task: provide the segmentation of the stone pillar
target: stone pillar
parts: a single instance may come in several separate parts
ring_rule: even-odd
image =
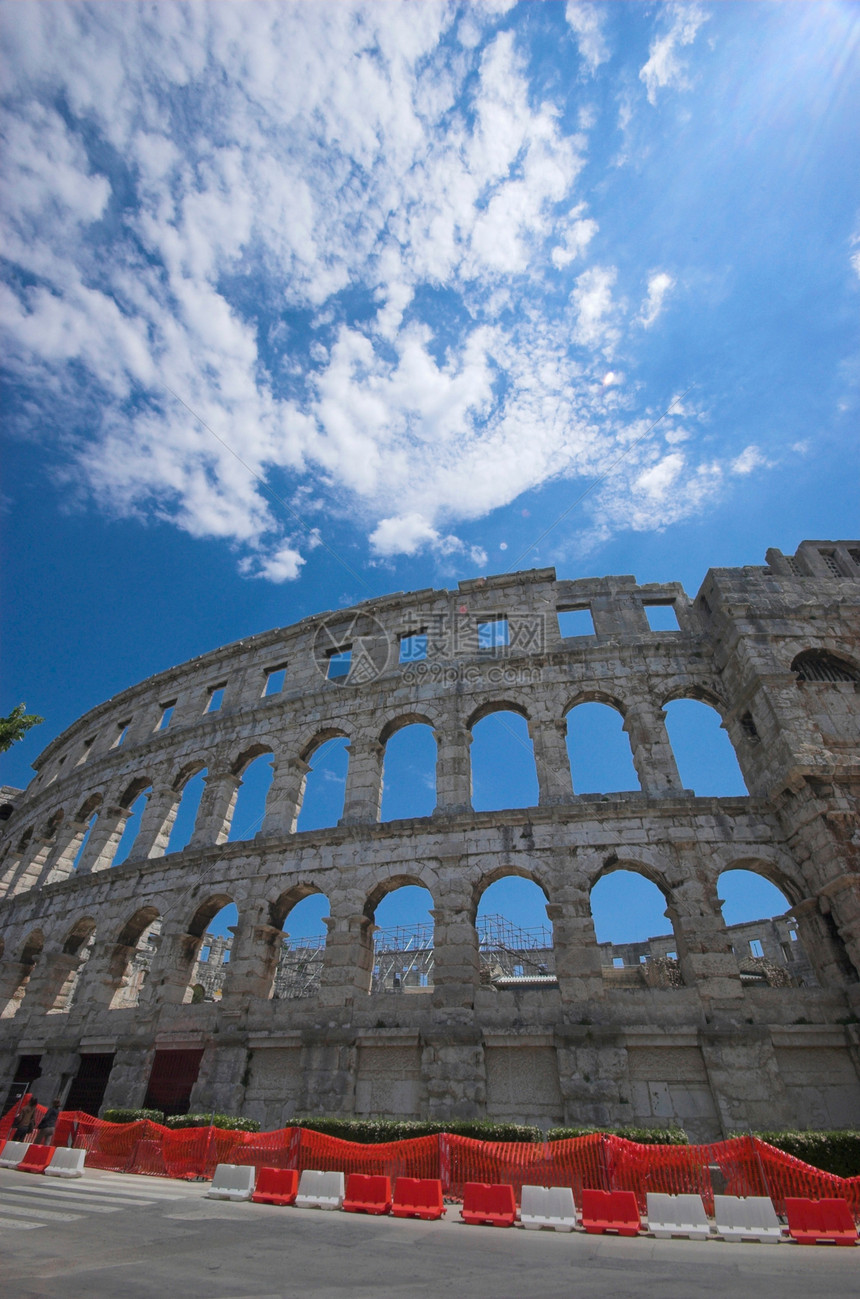
[[[76,1001],[96,1009],[107,1009],[117,998],[117,994],[127,983],[130,972],[129,966],[137,950],[136,946],[121,946],[115,942],[101,943],[97,941],[89,958],[82,969],[76,993]]]
[[[543,720],[533,719],[528,722],[529,733],[533,743],[539,788],[539,802],[541,806],[555,806],[569,804],[573,796],[573,790],[570,766],[566,743],[567,725],[565,720]]]
[[[575,1020],[587,1016],[587,1006],[604,995],[600,950],[596,938],[588,890],[571,892],[560,902],[547,905],[546,910],[553,929],[553,943],[556,973],[566,1018]]]
[[[75,1051],[60,1050],[43,1053],[40,1060],[41,1074],[38,1080],[37,1096],[41,1104],[48,1105],[56,1095],[64,1099],[70,1083],[77,1073],[80,1063],[80,1055]]]
[[[191,978],[199,950],[203,942],[203,937],[185,932],[162,934],[159,949],[153,960],[148,978],[141,992],[140,1003],[155,1006],[186,1004],[192,1002]]]
[[[434,816],[451,816],[470,812],[472,808],[472,780],[469,750],[472,740],[472,733],[459,725],[451,725],[434,731],[437,747],[436,784],[436,805]]]
[[[432,1118],[473,1118],[482,1116],[486,1113],[487,1090],[485,1057],[481,1029],[469,1024],[447,1024],[442,1032],[429,1032],[422,1035],[421,1075],[428,1095],[428,1116]]]
[[[221,1009],[240,1008],[252,1000],[266,1000],[271,997],[284,931],[267,923],[258,914],[256,918],[243,910],[243,916],[235,931],[221,999]]]
[[[696,988],[703,1002],[736,1002],[743,994],[738,963],[732,951],[730,939],[721,911],[715,888],[706,886],[697,879],[691,879],[674,887],[674,905],[667,908],[666,914],[672,923],[675,935],[681,972],[687,985]]]
[[[629,705],[623,726],[629,737],[633,759],[643,792],[650,797],[669,796],[683,793],[682,785],[666,727],[664,711],[649,701],[640,701]]]
[[[724,1028],[711,1027],[699,1030],[699,1043],[706,1068],[717,1114],[725,1137],[734,1132],[746,1130],[791,1129],[798,1119],[780,1074],[769,1028],[735,1023]]]
[[[85,875],[109,868],[112,862],[126,823],[130,814],[130,810],[117,806],[101,807],[78,865],[77,875]]]
[[[852,980],[854,971],[831,910],[824,910],[831,905],[826,896],[807,898],[790,909],[797,922],[800,938],[820,984],[824,987],[844,988],[847,981]]]
[[[293,834],[295,830],[308,775],[312,766],[300,758],[280,756],[274,763],[274,776],[266,800],[264,820],[260,834],[265,838]]]
[[[8,1019],[15,1016],[24,997],[30,979],[35,968],[34,964],[3,959],[0,963],[0,1019]]]
[[[860,873],[847,873],[827,883],[822,890],[822,903],[826,899],[834,924],[845,949],[846,954],[853,967],[854,980],[860,979]]]
[[[139,1108],[143,1106],[146,1095],[155,1052],[155,1046],[140,1047],[133,1046],[119,1048],[116,1052],[101,1108],[105,1111],[117,1107]]]
[[[301,1106],[302,1112],[326,1115],[354,1113],[355,1107],[355,1083],[357,1074],[358,1054],[354,1031],[348,1027],[331,1027],[317,1032],[309,1031],[304,1032],[301,1056],[301,1073],[304,1091]]]
[[[480,985],[480,962],[478,938],[474,920],[474,908],[469,900],[450,901],[444,906],[438,906],[430,910],[434,920],[433,1006],[444,1008],[473,1008],[476,990]]]
[[[60,882],[71,875],[75,858],[87,829],[87,822],[71,821],[63,824],[58,832],[54,847],[45,864],[39,884],[44,885]]]
[[[138,833],[127,860],[128,861],[162,857],[166,851],[172,829],[178,809],[180,798],[179,793],[168,784],[153,786],[144,808]]]
[[[624,1126],[632,1123],[634,1116],[627,1047],[623,1032],[613,1028],[587,1024],[567,1024],[556,1029],[556,1046],[560,1089],[564,1105],[564,1120],[566,1124],[602,1128]]]
[[[34,837],[20,866],[13,888],[9,891],[16,894],[23,893],[36,885],[40,880],[44,872],[44,868],[55,844],[55,839],[43,837]]]
[[[28,1018],[32,1016],[42,1016],[51,1011],[70,976],[80,968],[86,959],[81,953],[69,954],[60,951],[44,952],[28,983],[26,1003],[23,1012]]]
[[[343,814],[339,824],[346,825],[379,822],[382,793],[382,768],[384,748],[376,739],[357,738],[348,746],[349,762],[346,784]]]
[[[246,1070],[248,1051],[244,1045],[220,1041],[207,1043],[201,1062],[197,1079],[192,1089],[189,1102],[189,1113],[217,1112],[239,1114],[243,1111],[245,1087],[243,1080]]]
[[[231,771],[210,771],[206,778],[193,833],[188,846],[193,849],[220,845],[227,840],[233,813],[241,781],[240,777]]]
[[[11,895],[21,866],[22,854],[15,851],[10,851],[3,861],[2,874],[0,878],[0,897]]]
[[[324,1005],[351,1007],[356,998],[370,992],[374,957],[373,936],[376,926],[365,914],[336,914],[332,905],[332,915],[322,918],[328,931],[320,985],[319,998]]]

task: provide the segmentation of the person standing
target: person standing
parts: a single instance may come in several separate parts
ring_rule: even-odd
[[[32,1133],[35,1125],[37,1104],[34,1096],[30,1093],[26,1093],[22,1098],[11,1128],[11,1140],[22,1142]]]
[[[61,1097],[55,1097],[37,1127],[37,1134],[36,1139],[39,1144],[52,1145],[54,1133],[59,1116],[61,1103]]]

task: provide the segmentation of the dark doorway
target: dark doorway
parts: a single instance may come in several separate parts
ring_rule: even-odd
[[[188,1113],[191,1093],[197,1079],[204,1048],[186,1050],[156,1050],[144,1106],[164,1111],[166,1117]]]
[[[41,1075],[41,1055],[24,1055],[19,1058],[14,1079],[9,1089],[2,1108],[2,1115],[6,1114],[21,1098],[26,1092],[32,1090],[32,1086]]]
[[[114,1059],[114,1053],[93,1053],[82,1055],[79,1068],[70,1088],[63,1107],[67,1111],[80,1111],[93,1116],[97,1116],[103,1100]]]

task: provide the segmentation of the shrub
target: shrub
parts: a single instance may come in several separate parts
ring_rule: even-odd
[[[824,1171],[843,1177],[860,1176],[860,1130],[823,1131],[808,1131],[757,1132],[753,1134],[760,1139],[797,1158]]]
[[[126,1124],[146,1120],[162,1125],[165,1121],[164,1112],[153,1109],[134,1108],[116,1108],[105,1110],[102,1116],[104,1121],[120,1124]]]
[[[486,1141],[535,1143],[543,1140],[542,1131],[537,1127],[484,1120],[448,1120],[366,1119],[350,1117],[304,1116],[288,1120],[285,1126],[301,1127],[343,1140],[364,1144],[383,1144],[445,1132]]]
[[[558,1127],[550,1129],[547,1133],[547,1141],[559,1141],[602,1132],[607,1135],[614,1135],[640,1144],[651,1145],[689,1145],[687,1133],[681,1128],[649,1128],[627,1127],[608,1129],[577,1127]]]
[[[260,1123],[256,1120],[240,1117],[221,1114],[200,1113],[192,1114],[170,1116],[166,1121],[166,1126],[172,1130],[213,1126],[214,1128],[255,1133],[260,1131]]]

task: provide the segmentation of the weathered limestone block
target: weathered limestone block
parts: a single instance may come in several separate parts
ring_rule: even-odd
[[[266,837],[294,833],[308,775],[311,770],[311,765],[300,758],[282,755],[275,761],[273,778],[267,798],[264,818],[261,834]]]
[[[473,1118],[482,1114],[486,1101],[486,1075],[483,1044],[480,1033],[467,1026],[450,1024],[444,1034],[423,1035],[421,1068],[427,1091],[428,1116],[435,1118]]]
[[[81,876],[102,871],[110,867],[130,813],[128,809],[122,807],[109,805],[101,808],[77,867],[77,874]]]
[[[708,1028],[699,1030],[699,1041],[722,1130],[723,1137],[748,1127],[757,1130],[788,1129],[796,1122],[778,1064],[769,1029],[748,1025],[736,1025],[730,1028]]]
[[[224,843],[228,837],[241,779],[234,771],[210,770],[207,775],[189,848],[205,847]]]
[[[682,785],[666,728],[663,710],[649,699],[638,699],[628,703],[624,726],[630,741],[633,759],[643,792],[651,797],[656,797],[682,793]]]
[[[472,788],[471,766],[469,752],[472,736],[462,725],[451,724],[437,729],[434,733],[437,745],[436,783],[437,804],[434,815],[439,817],[463,814],[471,810]]]
[[[355,738],[347,748],[349,760],[341,825],[350,825],[379,821],[382,793],[382,768],[384,748],[375,737],[362,736]]]
[[[561,1094],[564,1101],[564,1124],[601,1127],[624,1126],[632,1121],[633,1111],[627,1049],[623,1036],[614,1030],[598,1026],[570,1024],[556,1030],[556,1046]]]
[[[127,860],[133,861],[162,857],[166,851],[180,802],[180,794],[169,783],[152,787],[141,818],[139,830]]]
[[[573,790],[566,743],[567,724],[564,719],[529,720],[529,733],[533,743],[538,781],[540,806],[549,806],[569,804],[573,795]]]

